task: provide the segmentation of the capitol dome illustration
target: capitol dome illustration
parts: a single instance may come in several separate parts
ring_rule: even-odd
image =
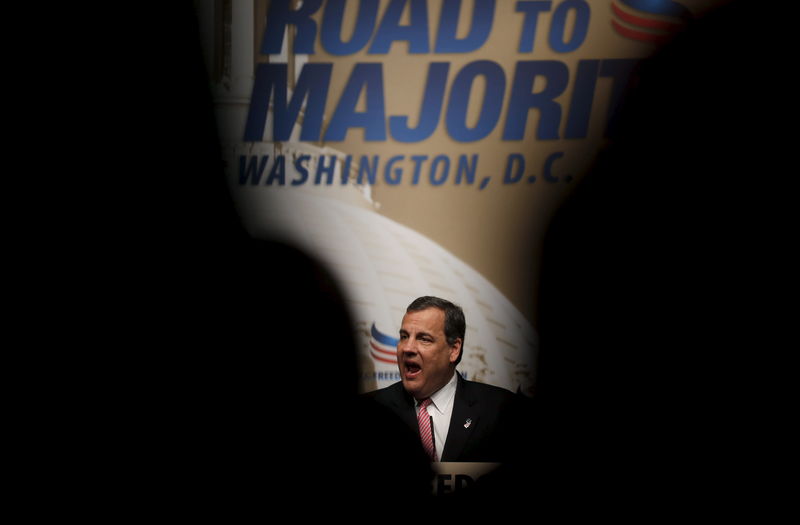
[[[250,0],[225,4],[220,11],[211,3],[201,4],[198,13],[222,148],[227,164],[227,177],[245,227],[252,236],[284,240],[306,251],[329,268],[344,291],[357,334],[362,392],[384,387],[400,380],[393,349],[407,305],[419,295],[436,295],[462,306],[467,323],[463,358],[457,370],[469,379],[531,394],[538,337],[528,321],[497,288],[470,266],[432,240],[381,214],[368,184],[359,184],[355,173],[345,173],[346,155],[329,147],[299,141],[300,126],[295,124],[290,140],[276,142],[272,136],[274,107],[268,108],[262,141],[243,142],[243,135],[250,105],[257,59],[254,45],[260,34],[254,19],[256,5]],[[269,62],[291,64],[294,81],[308,60],[308,56],[294,53],[291,40],[286,37],[280,54],[268,56]],[[320,159],[336,163],[332,183],[314,181]],[[242,176],[249,162],[255,162],[259,180]],[[281,158],[280,181],[271,179],[276,160]],[[300,158],[308,173],[302,174],[296,169]],[[306,108],[301,107],[297,121],[303,121]],[[293,84],[287,85],[289,98]]]
[[[424,295],[434,295],[449,299],[463,308],[467,322],[463,359],[457,370],[467,378],[530,394],[533,386],[537,338],[532,326],[504,295],[480,274],[437,243],[413,230],[380,214],[371,199],[369,186],[355,184],[352,177],[348,184],[284,186],[234,184],[232,189],[246,228],[253,236],[283,239],[305,250],[328,266],[341,285],[353,318],[358,341],[362,392],[387,386],[399,380],[392,342],[397,336],[406,307],[415,298]],[[300,154],[309,155],[313,164],[320,155],[345,157],[328,148],[318,148],[304,143],[262,144],[249,149],[250,154],[294,157]],[[286,161],[286,180],[294,180],[297,176],[292,162]]]

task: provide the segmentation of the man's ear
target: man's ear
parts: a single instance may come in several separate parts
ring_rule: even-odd
[[[462,350],[462,338],[457,338],[454,343],[450,347],[450,352],[449,359],[450,363],[455,363],[459,356]]]

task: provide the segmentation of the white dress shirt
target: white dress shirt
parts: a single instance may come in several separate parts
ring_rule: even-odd
[[[441,460],[443,451],[445,446],[451,418],[457,384],[457,372],[455,372],[448,383],[435,393],[430,396],[431,402],[426,409],[429,415],[433,417],[433,432],[437,457]],[[415,402],[415,409],[417,414],[419,414],[419,402]]]

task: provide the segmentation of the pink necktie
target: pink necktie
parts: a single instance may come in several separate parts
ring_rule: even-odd
[[[427,407],[431,402],[430,398],[427,398],[419,404],[418,421],[420,434],[423,446],[431,461],[438,461],[433,441],[430,417],[427,410]]]

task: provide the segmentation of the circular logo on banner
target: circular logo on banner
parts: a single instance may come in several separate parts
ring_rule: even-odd
[[[691,12],[684,6],[672,0],[612,0],[613,17],[610,22],[617,33],[627,38],[645,42],[662,43],[683,28],[686,23],[692,18]]]

